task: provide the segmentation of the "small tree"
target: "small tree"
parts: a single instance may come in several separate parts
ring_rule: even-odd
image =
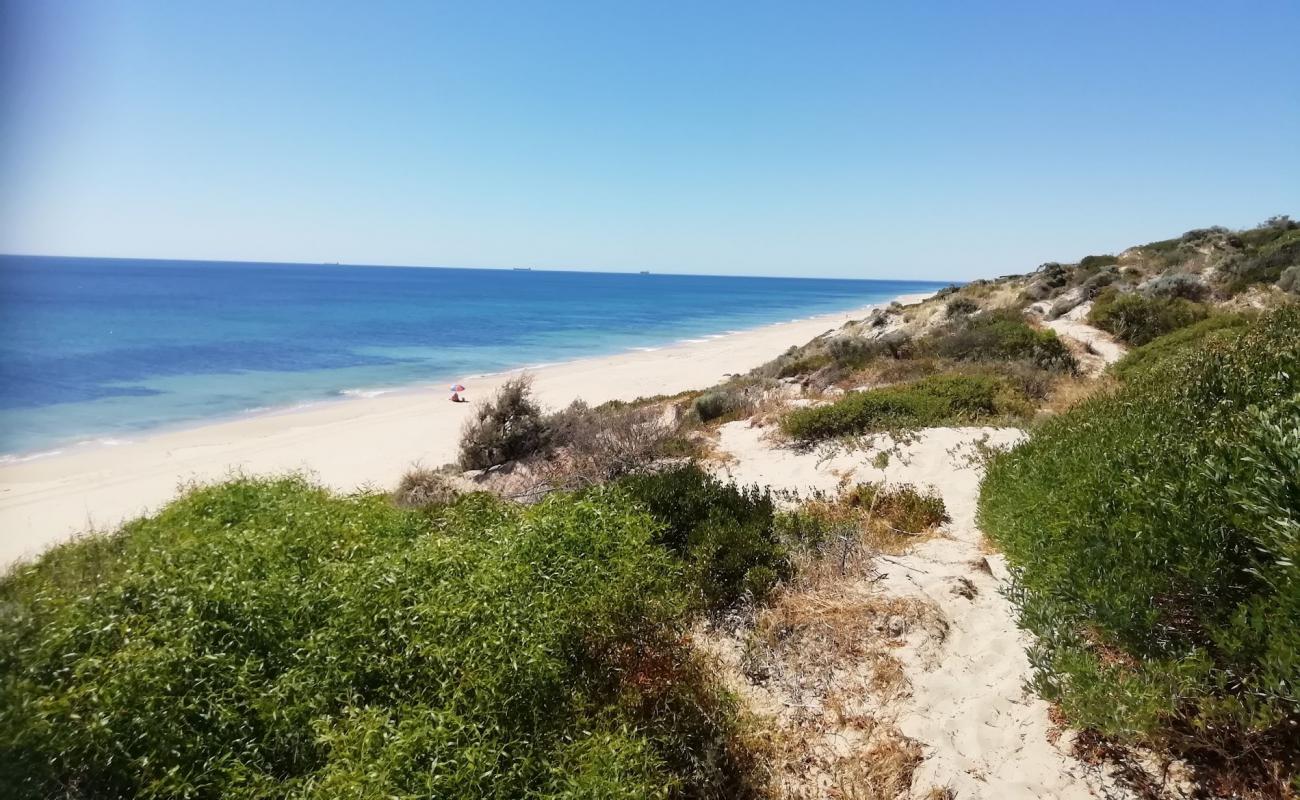
[[[545,450],[550,440],[550,431],[545,423],[543,414],[531,397],[531,378],[522,375],[503,384],[492,399],[478,408],[474,417],[465,425],[461,436],[459,462],[463,469],[485,469],[529,456]]]

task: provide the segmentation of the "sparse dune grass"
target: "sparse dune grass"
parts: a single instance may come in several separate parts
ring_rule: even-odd
[[[299,479],[241,480],[192,491],[153,517],[132,523],[119,534],[66,545],[0,580],[0,781],[6,797],[445,797],[450,798],[731,796],[746,793],[728,742],[732,708],[680,645],[676,632],[687,604],[680,567],[655,541],[660,524],[618,492],[557,495],[525,510],[477,493],[430,513],[400,509],[384,495],[334,496]]]

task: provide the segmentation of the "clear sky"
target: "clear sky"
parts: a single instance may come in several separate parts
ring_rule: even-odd
[[[0,48],[0,252],[82,255],[860,277],[969,278],[1016,272],[1214,224],[1245,227],[1275,213],[1300,214],[1300,0],[1277,2],[621,2],[123,2],[119,0],[3,0]]]

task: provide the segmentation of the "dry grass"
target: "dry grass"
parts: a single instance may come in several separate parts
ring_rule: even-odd
[[[1077,404],[1100,392],[1115,387],[1115,380],[1107,374],[1093,377],[1085,376],[1061,379],[1055,382],[1049,395],[1040,409],[1041,413],[1060,414]]]
[[[902,553],[921,538],[872,521],[871,510],[842,499],[819,497],[805,503],[799,513],[815,515],[835,534],[796,555],[796,577],[782,587],[766,607],[751,609],[729,629],[714,628],[696,634],[697,644],[717,657],[725,682],[766,725],[753,735],[761,741],[770,770],[770,797],[786,800],[821,798],[893,799],[909,794],[914,770],[923,758],[920,745],[902,735],[893,722],[894,710],[911,691],[904,663],[898,657],[901,646],[943,642],[948,627],[937,608],[920,598],[889,596],[877,587],[882,576],[875,563],[883,553]],[[846,479],[844,497],[854,490]]]
[[[922,750],[918,743],[891,731],[864,748],[841,759],[834,766],[835,779],[830,796],[844,800],[891,800],[904,796],[910,791],[913,773],[922,760]]]

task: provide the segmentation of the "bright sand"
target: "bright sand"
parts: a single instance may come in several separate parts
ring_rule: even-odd
[[[186,482],[218,480],[233,473],[268,474],[305,470],[326,485],[345,492],[362,487],[392,488],[411,465],[438,466],[455,459],[460,430],[475,406],[513,373],[464,378],[470,403],[453,404],[442,388],[411,389],[373,397],[324,402],[319,405],[153,434],[114,446],[81,446],[66,452],[0,466],[0,569],[81,531],[112,529],[123,521],[159,508]],[[705,388],[734,373],[743,373],[820,334],[866,314],[873,306],[763,327],[697,342],[529,369],[537,399],[552,409],[580,398],[591,404]],[[910,303],[926,295],[907,295],[898,299]]]

